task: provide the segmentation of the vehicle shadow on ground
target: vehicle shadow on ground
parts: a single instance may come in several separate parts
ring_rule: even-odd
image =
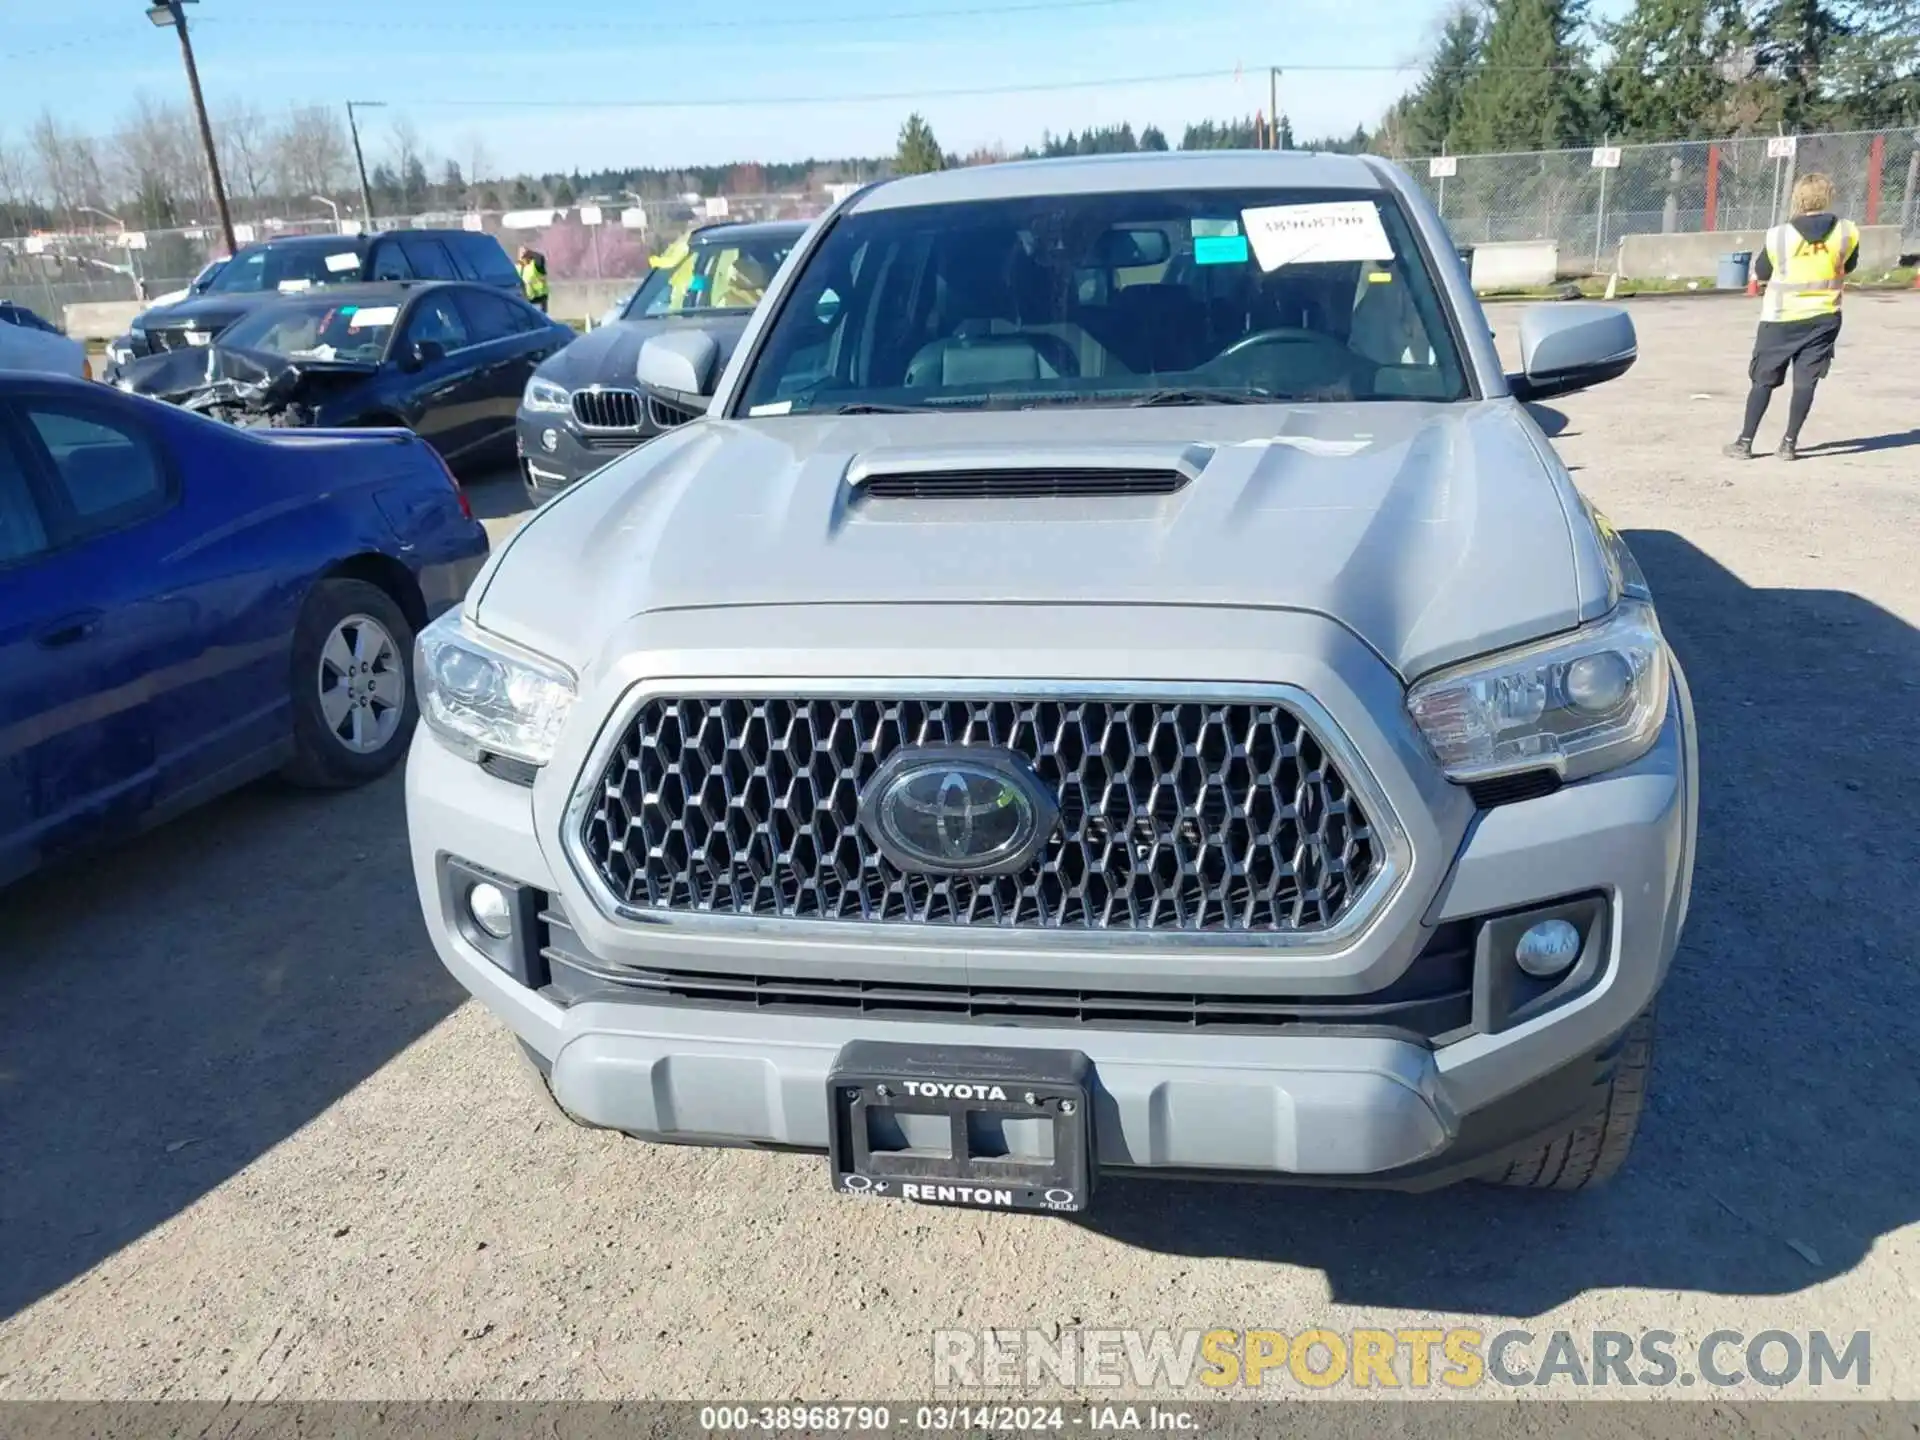
[[[399,775],[364,792],[320,797],[263,782],[127,844],[0,890],[0,1137],[0,1320],[12,1315],[168,1220],[302,1127],[449,1015],[466,997],[427,951],[411,875]]]
[[[530,507],[526,492],[516,468],[492,465],[461,476],[462,486],[475,518],[484,521],[508,518],[526,511]]]
[[[1682,538],[1666,531],[1630,534],[1696,699],[1703,784],[1696,884],[1686,933],[1662,1002],[1652,1097],[1630,1165],[1611,1185],[1580,1194],[1510,1192],[1471,1184],[1422,1196],[1123,1180],[1107,1184],[1087,1223],[1112,1237],[1152,1250],[1286,1262],[1323,1269],[1335,1302],[1530,1316],[1598,1287],[1772,1295],[1800,1290],[1859,1263],[1876,1241],[1920,1217],[1920,1049],[1911,1042],[1920,995],[1912,913],[1920,856],[1913,818],[1920,810],[1920,632],[1866,600],[1846,592],[1752,589]]]

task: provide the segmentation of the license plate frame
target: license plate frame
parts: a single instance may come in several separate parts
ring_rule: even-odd
[[[1091,1061],[1078,1051],[971,1046],[927,1046],[857,1040],[842,1047],[828,1075],[830,1182],[837,1193],[858,1198],[901,1199],[919,1203],[1062,1214],[1079,1213],[1090,1203],[1094,1181]],[[946,1121],[947,1147],[875,1145],[876,1132],[903,1131],[900,1116],[936,1117]],[[1047,1138],[1043,1153],[1014,1153],[1005,1137],[1007,1121],[1018,1122],[1017,1134],[1034,1139]],[[939,1128],[937,1120],[917,1122],[922,1135]],[[990,1153],[998,1143],[1009,1147],[1000,1154]]]

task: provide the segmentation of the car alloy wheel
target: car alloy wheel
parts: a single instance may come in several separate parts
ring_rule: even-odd
[[[341,746],[354,754],[369,755],[385,749],[399,729],[404,716],[408,681],[404,660],[390,632],[370,615],[357,613],[346,616],[335,625],[322,648],[317,669],[319,707],[328,730]]]

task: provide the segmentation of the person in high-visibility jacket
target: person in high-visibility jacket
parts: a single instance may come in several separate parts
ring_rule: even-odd
[[[1770,229],[1753,268],[1754,279],[1765,284],[1762,312],[1749,369],[1751,383],[1741,435],[1724,449],[1732,458],[1750,458],[1755,436],[1773,393],[1783,384],[1789,365],[1794,369],[1794,381],[1785,432],[1777,452],[1781,459],[1795,460],[1800,432],[1810,412],[1817,383],[1828,374],[1841,328],[1841,308],[1846,277],[1858,267],[1860,235],[1857,225],[1832,213],[1833,186],[1825,174],[1809,173],[1794,183],[1790,222]]]
[[[544,312],[548,310],[549,294],[545,255],[523,244],[519,249],[517,267],[524,294],[529,303]]]

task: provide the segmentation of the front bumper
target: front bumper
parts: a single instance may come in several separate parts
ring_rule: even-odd
[[[869,1038],[925,1046],[1017,1045],[1082,1052],[1092,1061],[1096,1163],[1102,1169],[1423,1187],[1489,1168],[1508,1152],[1565,1129],[1602,1103],[1615,1039],[1653,1000],[1672,958],[1688,904],[1697,810],[1692,711],[1678,669],[1667,725],[1656,747],[1635,764],[1543,797],[1483,812],[1363,722],[1381,696],[1365,678],[1349,693],[1333,673],[1311,687],[1370,758],[1413,837],[1416,861],[1404,887],[1353,944],[1333,954],[1223,953],[1200,960],[1177,944],[1120,959],[1091,953],[1033,953],[952,940],[946,949],[903,943],[895,951],[837,944],[830,927],[722,939],[611,919],[597,912],[559,844],[558,817],[579,755],[562,755],[532,790],[492,777],[423,735],[411,754],[407,786],[414,863],[434,943],[445,965],[547,1064],[556,1100],[580,1120],[649,1138],[823,1149],[827,1142],[827,1074],[844,1043]],[[556,897],[593,953],[670,968],[896,976],[961,966],[996,983],[1101,986],[1204,972],[1212,989],[1276,986],[1320,996],[1366,993],[1396,978],[1439,925],[1589,894],[1603,896],[1608,920],[1603,963],[1595,980],[1548,1010],[1501,1029],[1426,1040],[1356,1027],[1260,1034],[897,1020],[712,1008],[592,995],[570,1003],[513,979],[462,934],[440,872],[451,855]],[[1338,654],[1331,669],[1364,676],[1367,662]]]
[[[545,411],[530,411],[522,406],[516,414],[516,449],[529,498],[536,504],[549,499],[651,437],[647,432],[609,432],[597,435],[584,435],[568,415]]]

